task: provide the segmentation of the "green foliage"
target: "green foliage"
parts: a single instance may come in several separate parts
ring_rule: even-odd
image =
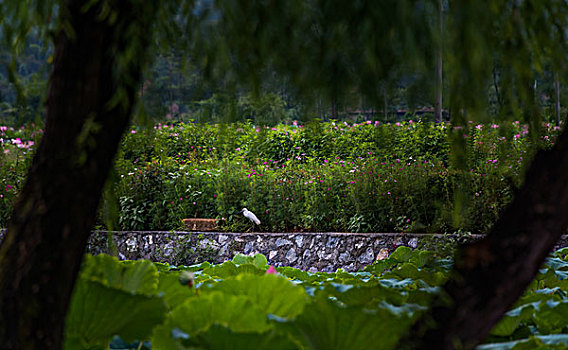
[[[180,267],[145,261],[120,261],[108,256],[86,257],[67,317],[66,348],[107,348],[110,341],[114,344],[132,344],[133,348],[145,346],[154,349],[196,348],[201,349],[249,349],[253,346],[260,349],[366,349],[370,348],[393,349],[411,325],[429,306],[432,299],[446,279],[452,263],[432,252],[400,247],[386,259],[379,261],[360,272],[346,273],[340,269],[333,273],[311,273],[288,267],[277,267],[278,274],[267,274],[266,258],[259,254],[252,256],[236,255],[233,260],[219,265],[204,264]],[[568,287],[566,275],[568,264],[565,249],[551,256],[523,296],[493,329],[487,343],[478,347],[483,350],[498,349],[560,349],[568,347]],[[180,273],[193,272],[193,281],[190,287],[179,282]]]
[[[158,297],[158,273],[156,267],[148,261],[133,261],[120,264],[117,259],[106,255],[100,255],[95,257],[86,256],[80,276],[74,290],[67,318],[65,334],[65,349],[106,349],[113,336],[118,335],[128,342],[148,340],[156,324],[162,323],[165,318],[166,306],[162,298]]]
[[[6,227],[6,225],[19,192],[24,183],[26,174],[32,160],[33,152],[44,131],[32,124],[27,127],[16,128],[4,125],[0,125],[0,227]]]
[[[336,121],[326,122],[314,121],[302,126],[298,124],[261,127],[248,123],[215,125],[188,123],[173,125],[158,124],[151,130],[134,130],[125,136],[99,220],[101,226],[108,225],[108,208],[117,207],[119,212],[111,223],[114,229],[131,230],[164,230],[179,229],[183,218],[219,218],[224,230],[237,232],[250,229],[250,224],[238,211],[245,206],[261,219],[261,230],[274,232],[299,230],[349,232],[486,232],[513,196],[516,188],[522,183],[524,168],[531,158],[536,146],[528,136],[528,128],[520,123],[502,124],[470,124],[462,132],[467,154],[464,170],[454,166],[450,159],[448,132],[445,124],[410,122],[387,124],[377,122],[349,123]],[[6,140],[0,166],[4,191],[0,200],[0,223],[5,224],[31,158],[31,151],[42,133],[36,128],[11,129],[7,127],[1,134]],[[538,143],[538,147],[550,147],[559,129],[545,124],[547,132]],[[205,250],[192,253],[187,249],[180,252],[180,262],[191,263],[194,255],[207,255]],[[465,190],[467,200],[456,202],[455,198],[460,188]],[[460,222],[453,221],[452,213],[460,213]]]
[[[240,254],[235,255],[235,256],[232,261],[235,264],[240,264],[238,265],[247,264],[251,264],[260,269],[265,268],[267,265],[267,260],[265,256],[261,254],[258,253],[253,256],[246,255]]]
[[[116,165],[122,176],[116,191],[127,200],[122,206],[123,227],[127,229],[137,224],[152,229],[176,229],[181,219],[187,217],[225,218],[225,229],[235,231],[249,229],[247,223],[237,211],[246,206],[262,218],[262,229],[268,231],[317,230],[364,232],[375,231],[389,231],[442,232],[460,230],[477,233],[486,231],[513,196],[515,188],[521,183],[524,164],[531,158],[531,144],[526,137],[527,131],[523,125],[472,124],[463,132],[468,154],[467,172],[451,165],[447,130],[444,124],[411,122],[391,124],[371,123],[351,124],[332,121],[266,128],[241,123],[216,127],[191,123],[171,126],[157,125],[153,149],[145,155],[139,153],[134,159],[125,157],[148,137],[142,133],[131,133],[125,138],[124,155]],[[456,212],[454,198],[460,185],[466,188],[469,199],[461,210],[462,222],[454,223],[451,213]],[[546,148],[557,130],[550,127],[550,135],[543,139]]]

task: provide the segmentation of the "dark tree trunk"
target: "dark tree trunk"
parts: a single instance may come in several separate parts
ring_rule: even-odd
[[[497,100],[498,106],[498,115],[501,111],[503,106],[503,102],[501,98],[499,86],[499,81],[497,75],[497,69],[496,65],[494,65],[492,70],[493,84]]]
[[[558,72],[554,72],[554,80],[555,100],[555,125],[558,126],[560,125],[560,91],[559,76]]]
[[[568,129],[565,129],[552,150],[538,152],[528,171],[524,185],[518,192],[510,206],[503,213],[486,238],[476,243],[464,247],[458,252],[452,277],[444,287],[443,292],[434,302],[433,307],[425,316],[416,323],[407,337],[401,341],[401,349],[470,349],[485,339],[494,325],[521,295],[535,276],[554,244],[568,226],[568,151]]]
[[[337,119],[338,117],[338,106],[336,98],[332,98],[331,101],[331,119]]]
[[[438,21],[439,41],[438,46],[436,50],[436,91],[435,116],[434,120],[439,123],[443,123],[443,107],[442,103],[443,93],[443,0],[438,0]]]
[[[388,103],[387,94],[387,90],[386,86],[383,90],[383,121],[387,121],[388,119]]]
[[[102,190],[123,132],[128,125],[149,33],[150,23],[142,24],[144,8],[133,1],[112,1],[98,2],[70,0],[61,5],[60,11],[63,23],[67,22],[70,29],[60,31],[55,40],[55,54],[48,95],[45,133],[36,153],[26,181],[7,228],[6,236],[0,250],[0,345],[7,349],[61,349],[65,318],[72,290],[96,214]],[[135,61],[125,64],[124,53],[128,50],[136,50]],[[101,7],[103,3],[112,6],[106,17]]]

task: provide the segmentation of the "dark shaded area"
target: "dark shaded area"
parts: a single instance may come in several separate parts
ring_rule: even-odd
[[[568,226],[568,168],[568,132],[564,130],[554,147],[548,151],[542,151],[537,154],[527,173],[524,185],[520,188],[513,201],[502,214],[486,238],[462,248],[456,255],[456,265],[451,279],[444,287],[443,292],[434,303],[431,311],[415,324],[408,336],[399,343],[402,349],[470,349],[485,339],[494,325],[522,294],[533,278],[558,239]]]
[[[142,4],[131,1],[112,2],[111,13],[118,15],[114,19],[101,8],[106,2],[96,2],[88,6],[82,1],[68,1],[66,10],[61,10],[62,21],[68,21],[69,29],[60,31],[55,41],[55,56],[48,97],[45,134],[35,156],[0,250],[0,293],[2,301],[0,312],[0,342],[5,349],[59,349],[62,345],[65,317],[71,293],[95,216],[102,190],[123,132],[128,124],[143,62],[143,56],[149,37],[148,18],[139,17]],[[126,68],[121,67],[121,57],[127,52],[139,55],[139,59],[130,62]],[[133,37],[128,30],[139,29],[139,36]]]

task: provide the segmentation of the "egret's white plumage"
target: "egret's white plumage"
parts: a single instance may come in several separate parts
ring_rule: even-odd
[[[255,214],[250,211],[246,208],[244,208],[241,210],[244,216],[253,222],[257,225],[260,225],[261,222],[260,221],[256,216]]]

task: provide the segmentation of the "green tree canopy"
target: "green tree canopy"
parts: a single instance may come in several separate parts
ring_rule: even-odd
[[[564,1],[544,0],[539,2],[510,0],[483,2],[471,0],[447,2],[445,32],[434,30],[438,1],[358,1],[294,0],[190,1],[94,0],[28,1],[4,0],[0,14],[3,25],[2,39],[11,49],[7,65],[12,74],[22,44],[31,30],[38,27],[46,41],[54,42],[53,64],[47,96],[46,129],[0,248],[0,325],[0,342],[5,348],[32,349],[61,349],[66,310],[103,188],[121,137],[134,110],[150,50],[172,46],[185,53],[208,72],[207,76],[231,88],[243,83],[259,89],[266,66],[285,76],[309,100],[317,90],[333,101],[354,91],[377,101],[382,83],[392,81],[391,73],[431,70],[436,48],[443,42],[450,95],[448,99],[454,125],[485,115],[487,91],[495,65],[501,68],[501,114],[505,117],[525,116],[536,127],[539,120],[531,82],[547,68],[557,73],[561,83],[566,81],[565,55],[568,7]],[[485,240],[463,249],[456,259],[455,277],[444,287],[445,297],[437,301],[430,314],[414,327],[406,345],[416,348],[453,348],[457,342],[466,349],[475,346],[529,283],[556,239],[568,225],[568,134],[564,131],[552,151],[537,155],[518,196]]]

